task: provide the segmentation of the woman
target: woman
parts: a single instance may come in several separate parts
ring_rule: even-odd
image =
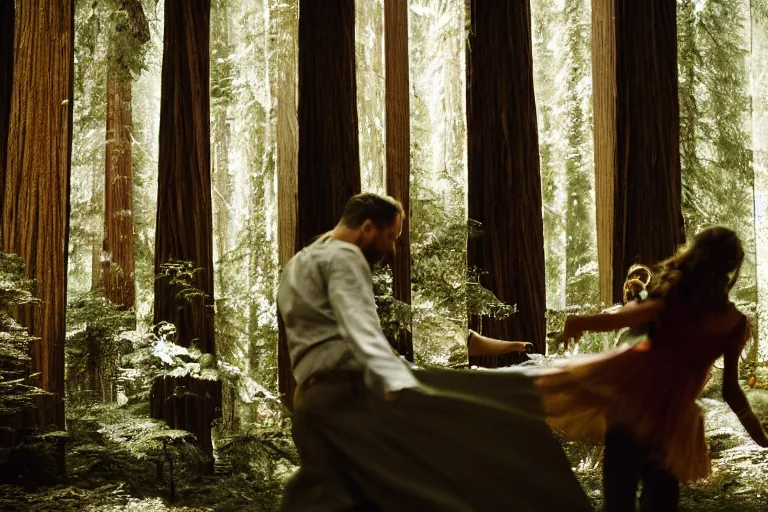
[[[650,338],[632,347],[623,347],[606,353],[570,361],[564,367],[548,371],[537,378],[549,424],[574,439],[606,443],[603,470],[605,511],[634,511],[638,484],[642,479],[641,509],[658,512],[676,510],[679,494],[679,483],[709,476],[711,470],[704,433],[703,416],[696,402],[714,361],[724,354],[723,396],[754,441],[762,447],[768,446],[768,439],[739,385],[738,378],[739,355],[750,335],[749,322],[727,297],[737,279],[744,254],[740,241],[733,231],[719,227],[705,230],[696,237],[692,246],[660,264],[648,289],[648,299],[642,302],[630,302],[617,313],[568,317],[559,341],[578,340],[585,331],[605,332],[626,327],[652,325]]]
[[[630,266],[623,288],[623,305],[625,306],[631,302],[642,302],[648,298],[648,290],[652,277],[652,272],[648,267],[638,264]],[[629,327],[621,331],[616,344],[619,346],[626,344],[633,345],[643,341],[649,337],[651,325],[639,325]],[[615,312],[621,310],[622,306],[618,306],[619,309],[605,312]]]

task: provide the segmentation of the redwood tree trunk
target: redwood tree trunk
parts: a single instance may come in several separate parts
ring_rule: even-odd
[[[298,171],[298,204],[295,245],[296,251],[309,244],[314,237],[333,228],[340,218],[347,200],[361,190],[358,136],[354,41],[354,0],[299,0],[299,97],[298,114],[299,136]],[[286,404],[292,408],[294,382],[284,340],[279,351],[279,391],[283,393]]]
[[[347,201],[361,190],[358,136],[354,42],[354,0],[340,0],[329,2],[322,0],[300,0],[299,35],[299,97],[298,114],[299,136],[298,171],[298,210],[295,249],[299,250],[320,234],[333,228],[340,218]]]
[[[105,162],[105,233],[103,285],[105,297],[114,303],[127,309],[135,305],[134,262],[132,138],[132,72],[125,63],[127,50],[122,49],[119,45],[112,44],[110,51],[110,64],[107,87],[107,116]],[[116,28],[117,32],[128,32],[138,44],[146,44],[150,39],[149,26],[140,0],[120,0],[120,8],[127,15],[127,23],[120,23]]]
[[[166,279],[156,279],[155,284],[154,322],[168,321],[175,324],[178,332],[178,343],[187,346],[195,345],[204,352],[215,354],[213,315],[213,278],[210,152],[209,57],[209,26],[210,0],[167,0],[165,10],[165,39],[162,71],[155,265],[155,274],[161,274],[161,265],[172,260],[192,261],[201,271],[196,274],[195,285],[207,297],[180,304],[176,300],[177,289]]]
[[[296,240],[296,221],[298,206],[298,143],[297,82],[297,40],[288,39],[279,67],[277,101],[277,176],[278,198],[278,262],[280,270],[293,257]],[[282,319],[278,313],[278,351],[279,389],[288,405],[292,404],[292,391],[295,384],[290,370],[291,366]],[[280,14],[287,18],[282,25],[297,28],[296,12],[292,9],[284,8]]]
[[[406,0],[385,0],[384,8],[385,28],[385,58],[386,62],[385,85],[386,115],[386,179],[387,193],[401,201],[406,213],[403,223],[401,236],[397,243],[396,251],[392,259],[393,279],[393,295],[395,299],[411,305],[411,265],[409,213],[410,197],[409,181],[410,175],[410,118],[409,85],[408,22],[408,6]],[[395,349],[409,361],[413,361],[413,348],[411,326],[409,321],[396,340],[391,340]]]
[[[621,302],[623,281],[628,267],[634,263],[652,264],[673,254],[678,245],[684,241],[683,217],[681,211],[681,189],[679,143],[679,114],[677,70],[676,3],[667,1],[632,2],[628,0],[593,0],[593,68],[596,193],[601,300],[608,302]]]
[[[17,49],[10,117],[8,145],[6,184],[2,201],[3,251],[18,253],[27,263],[27,276],[38,281],[37,296],[43,301],[38,306],[19,309],[19,319],[39,341],[30,344],[31,368],[40,375],[31,382],[54,394],[55,400],[38,412],[41,423],[64,426],[64,356],[71,156],[74,49],[74,1],[49,2],[26,0],[19,3],[15,38]]]
[[[504,320],[470,317],[470,327],[492,337],[508,340],[531,341],[538,353],[545,351],[545,278],[541,186],[533,79],[529,0],[518,2],[491,2],[472,0],[470,7],[471,33],[468,44],[467,71],[468,186],[469,218],[481,222],[483,234],[468,240],[468,264],[484,272],[480,282],[506,304],[517,305],[518,314]],[[488,366],[508,365],[520,358],[515,355],[479,359],[470,363]]]
[[[11,105],[11,98],[13,82],[13,63],[15,19],[15,1],[4,1],[0,7],[0,197],[3,197],[5,186],[6,163],[7,155],[8,134]],[[0,217],[0,241],[2,240],[3,226],[2,217]],[[2,208],[0,208],[0,215],[2,215]]]
[[[296,41],[292,39],[287,42],[285,52],[280,60],[278,76],[277,105],[277,159],[278,177],[277,181],[278,193],[278,261],[281,269],[293,255],[296,238],[296,221],[298,202],[297,194],[298,164],[298,146],[297,87],[297,56]],[[290,17],[289,25],[295,29],[295,11],[286,8],[282,15]]]
[[[177,327],[177,343],[184,346],[197,346],[202,352],[214,354],[212,220],[210,158],[210,61],[209,46],[210,0],[166,0],[165,7],[164,47],[161,92],[158,189],[155,260],[155,274],[161,274],[161,265],[172,260],[191,261],[200,271],[195,274],[194,285],[206,296],[180,302],[177,297],[179,290],[166,277],[155,280],[154,322],[168,321]],[[188,388],[196,386],[195,412],[183,411],[166,411],[164,407],[190,407],[189,402],[172,400],[168,395],[170,388],[161,381],[156,381],[153,391],[153,417],[164,417],[171,427],[189,430],[196,434],[200,443],[210,452],[210,425],[212,420],[221,415],[221,389],[217,382],[208,382],[203,392],[195,383],[183,384]]]
[[[108,81],[107,98],[107,130],[105,186],[105,203],[106,251],[109,264],[104,275],[104,296],[112,302],[125,308],[133,307],[135,301],[134,268],[133,199],[132,188],[133,184],[131,130],[132,122],[131,106],[132,100],[132,87],[130,81],[125,81],[113,75]]]

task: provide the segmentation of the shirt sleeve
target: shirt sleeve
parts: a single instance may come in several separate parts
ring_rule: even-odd
[[[337,321],[346,332],[354,356],[364,367],[364,380],[367,387],[376,392],[390,392],[408,388],[418,387],[419,383],[410,370],[391,348],[381,328],[374,297],[371,272],[368,263],[360,253],[353,248],[342,247],[330,260],[328,275],[328,296]]]

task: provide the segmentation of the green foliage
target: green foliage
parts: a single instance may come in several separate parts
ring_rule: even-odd
[[[68,304],[67,315],[68,332],[65,347],[66,375],[68,398],[70,402],[80,400],[114,401],[117,397],[116,381],[118,377],[120,357],[130,349],[130,345],[118,335],[122,332],[132,328],[134,321],[133,311],[125,311],[101,296],[99,292],[90,292],[77,297]]]
[[[680,140],[683,187],[683,210],[688,238],[710,225],[726,225],[736,230],[744,243],[747,255],[738,287],[734,291],[734,298],[756,302],[755,220],[754,213],[754,179],[751,133],[751,111],[745,57],[748,51],[748,42],[743,28],[750,13],[742,0],[710,0],[701,4],[692,0],[678,1],[678,36],[680,79],[679,87],[681,131]]]
[[[260,491],[266,491],[270,490],[277,494],[281,493],[286,477],[292,473],[301,462],[289,432],[285,429],[281,430],[266,429],[255,424],[238,433],[220,440],[218,445],[219,461],[219,469],[224,473],[238,476]]]
[[[534,74],[539,133],[544,231],[546,288],[548,309],[556,309],[581,304],[597,304],[599,299],[595,220],[593,137],[591,133],[592,113],[590,26],[590,2],[582,0],[567,0],[561,3],[550,0],[537,0],[531,3]]]
[[[53,395],[28,384],[32,368],[28,352],[30,343],[35,343],[39,339],[29,336],[25,328],[17,323],[11,314],[12,308],[26,306],[40,301],[33,297],[35,282],[26,278],[25,265],[22,259],[14,254],[0,252],[0,426],[0,482],[46,483],[56,479],[60,473],[58,450],[67,434],[59,432],[48,432],[34,424],[35,410],[48,404]]]
[[[148,400],[151,387],[155,379],[162,377],[183,377],[187,376],[207,380],[215,380],[219,377],[215,360],[210,354],[205,354],[195,348],[187,348],[176,344],[176,327],[169,323],[163,321],[151,331],[126,331],[121,334],[120,338],[131,344],[132,350],[121,359],[122,364],[120,381],[125,387],[129,401],[141,401]]]
[[[141,1],[137,0],[129,1],[107,0],[104,21],[108,34],[109,48],[107,61],[108,73],[122,81],[132,81],[137,75],[146,70],[147,43],[150,38],[150,31]]]
[[[36,406],[35,398],[41,394],[41,390],[27,385],[31,369],[31,363],[28,353],[29,342],[35,342],[36,338],[29,336],[25,328],[17,323],[11,314],[11,308],[39,302],[32,294],[36,282],[25,278],[25,265],[22,259],[14,254],[0,252],[0,413],[4,416],[9,416]]]
[[[225,107],[234,104],[236,92],[234,86],[235,72],[235,60],[234,47],[229,40],[229,32],[230,12],[228,8],[228,2],[224,0],[216,0],[212,2],[211,13],[211,59],[212,63],[211,68],[210,93],[212,108]]]
[[[204,299],[208,296],[197,286],[198,276],[204,269],[195,265],[194,262],[172,259],[168,262],[160,265],[160,272],[157,274],[156,279],[167,279],[170,285],[175,291],[175,300],[177,305],[181,307],[197,299]]]

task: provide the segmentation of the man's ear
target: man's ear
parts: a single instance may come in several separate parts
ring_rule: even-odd
[[[375,226],[372,220],[368,219],[363,222],[363,223],[360,228],[361,232],[367,235],[370,235],[374,230]]]

